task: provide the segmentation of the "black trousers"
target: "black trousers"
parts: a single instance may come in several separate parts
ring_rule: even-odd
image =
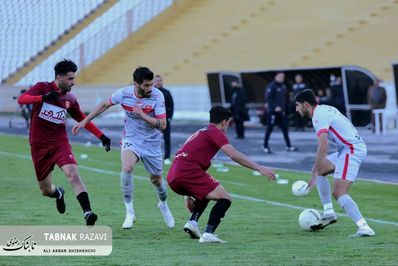
[[[171,120],[167,119],[167,124],[166,128],[163,132],[164,144],[164,159],[166,159],[170,158],[171,149],[170,134],[171,136],[170,125],[170,121]]]
[[[267,128],[264,139],[264,147],[268,147],[268,144],[270,136],[273,130],[275,125],[278,125],[282,132],[287,146],[290,147],[291,145],[290,140],[288,134],[288,119],[286,114],[282,112],[276,112],[274,113],[269,113],[268,115]]]
[[[244,135],[245,128],[244,127],[244,121],[242,119],[238,119],[234,118],[235,126],[236,135],[238,138],[242,138],[246,137]]]

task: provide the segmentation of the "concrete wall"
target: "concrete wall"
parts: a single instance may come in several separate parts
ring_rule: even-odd
[[[211,105],[210,100],[209,91],[207,86],[166,86],[172,93],[175,104],[175,110],[177,118],[180,116],[191,116],[200,115],[206,113],[206,118]],[[82,110],[86,112],[90,111],[100,102],[110,97],[117,88],[109,86],[73,86],[72,93],[76,95]],[[14,112],[17,108],[17,101],[13,97],[19,95],[20,89],[26,89],[22,87],[6,86],[0,86],[0,112]],[[108,111],[113,112],[117,112],[122,110],[120,106],[115,106]]]

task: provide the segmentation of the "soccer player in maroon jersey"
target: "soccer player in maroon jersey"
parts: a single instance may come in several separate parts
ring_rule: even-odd
[[[274,180],[275,176],[273,170],[256,163],[235,149],[229,142],[225,134],[229,126],[232,114],[225,107],[217,106],[210,109],[210,124],[206,127],[195,132],[184,144],[177,152],[171,167],[168,173],[167,180],[171,189],[178,194],[188,196],[194,197],[195,201],[190,219],[184,226],[184,231],[190,234],[191,238],[199,238],[199,242],[204,243],[209,243],[216,242],[220,243],[225,242],[213,234],[227,211],[231,204],[231,196],[218,181],[205,171],[210,167],[212,159],[220,149],[233,160],[241,165],[259,172],[270,180]],[[205,231],[201,236],[198,224],[198,220],[211,199],[217,201],[210,213],[209,219],[205,229]]]
[[[57,188],[52,184],[51,174],[56,163],[64,173],[73,187],[78,201],[84,213],[84,217],[87,225],[94,225],[98,217],[91,209],[89,198],[86,188],[79,175],[76,161],[69,143],[65,125],[67,112],[76,121],[84,120],[85,116],[82,112],[75,96],[70,93],[72,87],[74,83],[77,66],[74,62],[65,59],[56,64],[54,68],[55,74],[55,79],[52,83],[46,82],[39,82],[18,98],[18,104],[33,104],[31,116],[30,139],[31,153],[38,182],[43,196],[56,198],[56,206],[59,213],[64,213],[66,208],[64,199],[65,191],[61,186]],[[110,150],[111,140],[106,136],[92,123],[87,123],[86,129],[102,141],[106,151]]]

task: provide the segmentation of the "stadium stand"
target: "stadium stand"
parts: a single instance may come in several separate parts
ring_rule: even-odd
[[[120,45],[85,70],[84,77],[80,76],[79,83],[96,84],[125,84],[130,82],[131,68],[139,64],[154,66],[156,72],[164,74],[170,84],[206,84],[205,73],[209,71],[230,70],[234,71],[304,66],[325,66],[347,64],[357,64],[365,67],[383,79],[391,79],[390,64],[397,55],[392,39],[397,39],[392,26],[398,19],[395,15],[398,1],[387,0],[379,1],[364,0],[362,5],[358,6],[358,2],[308,0],[304,1],[263,1],[259,0],[245,1],[229,1],[227,7],[224,1],[194,1],[183,9],[176,9],[172,16],[167,16],[166,12],[152,21],[148,31],[140,36],[131,35],[124,45]],[[390,40],[389,42],[379,41],[384,39]],[[168,19],[161,19],[162,15]]]
[[[88,26],[48,58],[38,65],[29,73],[21,78],[16,85],[24,86],[31,84],[38,80],[47,80],[52,79],[52,74],[48,70],[58,61],[63,58],[71,58],[77,63],[80,69],[82,69],[104,54],[106,52],[141,27],[164,9],[173,3],[173,0],[119,0],[101,16],[96,19]]]
[[[228,1],[228,5],[222,0],[213,1],[209,0],[196,1],[190,0],[121,0],[58,51],[17,82],[18,86],[25,86],[40,80],[53,79],[48,71],[56,61],[62,58],[70,58],[79,63],[80,71],[78,78],[78,84],[88,84],[116,85],[129,83],[131,79],[131,69],[138,65],[151,65],[155,72],[164,74],[169,84],[180,85],[206,85],[206,73],[210,71],[230,70],[235,71],[292,67],[306,67],[340,65],[346,64],[363,66],[384,80],[391,79],[391,71],[390,62],[395,60],[396,52],[394,44],[397,38],[392,26],[396,24],[398,17],[394,16],[398,10],[398,0],[362,0],[360,5],[355,1],[320,1],[314,0],[292,1],[287,0],[273,1],[254,0],[248,1]],[[10,69],[12,64],[3,64],[3,69]]]
[[[4,81],[35,57],[57,42],[61,36],[68,32],[83,20],[104,2],[104,0],[89,0],[85,1],[75,0],[69,0],[67,5],[64,0],[45,0],[37,1],[15,0],[5,0],[1,2],[0,16],[1,20],[0,39],[0,56],[2,60],[0,67],[0,80]]]

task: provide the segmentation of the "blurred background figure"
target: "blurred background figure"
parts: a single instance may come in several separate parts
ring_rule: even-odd
[[[236,139],[243,139],[245,138],[245,134],[244,121],[248,121],[249,120],[248,111],[246,107],[247,98],[244,90],[239,84],[236,80],[231,82],[231,87],[233,90],[231,101],[231,111],[233,115],[233,120],[235,124],[236,135]]]
[[[17,109],[13,115],[11,117],[9,121],[9,128],[12,128],[13,126],[13,122],[15,119],[15,118],[20,116],[21,115],[24,119],[26,124],[26,128],[29,129],[30,125],[30,117],[32,109],[32,104],[18,104]],[[19,95],[25,94],[24,93],[28,90],[24,89],[22,90],[21,90]],[[18,97],[19,96],[14,96],[13,98],[15,101]]]
[[[330,105],[334,106],[335,107],[344,115],[346,115],[346,110],[345,105],[344,94],[341,77],[333,74],[331,74],[330,77],[330,94],[331,92],[330,98],[331,100]]]
[[[294,94],[298,93],[298,92],[303,90],[308,89],[308,87],[306,83],[305,83],[303,78],[301,74],[296,74],[295,77],[295,81],[293,85],[293,92]]]
[[[170,91],[163,87],[163,77],[160,75],[156,75],[154,79],[154,86],[162,92],[164,96],[165,102],[167,125],[165,129],[163,130],[164,146],[164,164],[169,165],[171,164],[170,156],[171,150],[171,121],[173,117],[174,109],[174,105],[173,98],[170,92]]]
[[[287,103],[286,105],[288,90],[284,80],[285,76],[283,72],[278,72],[275,76],[274,80],[267,85],[265,95],[267,114],[267,129],[265,134],[263,148],[263,152],[268,154],[272,153],[270,148],[268,144],[270,136],[274,128],[274,125],[277,124],[281,128],[286,144],[286,151],[296,151],[297,149],[293,146],[291,144],[288,133],[288,118],[286,112]]]
[[[377,79],[376,78],[373,85],[369,87],[367,95],[368,104],[370,105],[371,113],[371,124],[369,127],[374,133],[375,131],[375,115],[373,114],[373,110],[378,109],[384,109],[386,105],[386,103],[387,97],[385,88],[381,86],[380,85],[381,80]],[[382,130],[382,119],[380,119],[380,133]]]
[[[306,119],[302,117],[296,112],[295,111],[295,102],[293,101],[294,95],[301,91],[309,88],[305,82],[301,74],[296,74],[295,77],[295,82],[292,87],[293,91],[293,95],[291,95],[290,100],[291,103],[293,107],[293,115],[294,125],[296,126],[296,130],[299,131],[304,131],[305,129]]]

